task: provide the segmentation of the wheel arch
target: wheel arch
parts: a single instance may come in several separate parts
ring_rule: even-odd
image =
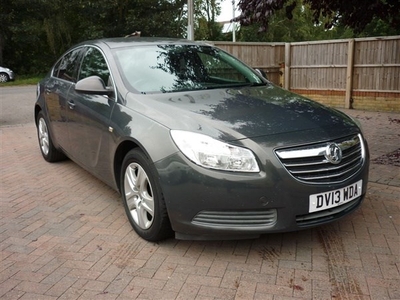
[[[35,105],[34,110],[34,119],[36,127],[37,125],[37,120],[38,122],[37,118],[40,111],[42,111],[42,109],[39,105]]]
[[[137,148],[141,150],[149,159],[150,157],[149,155],[142,145],[138,142],[134,140],[125,140],[119,144],[115,152],[114,157],[114,175],[116,184],[119,192],[121,192],[121,179],[120,177],[122,166],[123,161],[128,152],[132,150]]]

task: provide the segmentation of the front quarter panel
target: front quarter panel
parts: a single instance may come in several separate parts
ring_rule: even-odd
[[[141,148],[151,160],[153,162],[158,161],[178,151],[170,137],[169,128],[162,125],[133,110],[122,105],[118,104],[115,108],[112,115],[110,125],[110,129],[112,128],[114,135],[114,139],[113,143],[115,148],[111,153],[116,153],[118,146],[125,142],[130,142]]]

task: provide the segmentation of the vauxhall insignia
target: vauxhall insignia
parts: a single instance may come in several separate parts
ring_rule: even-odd
[[[330,163],[334,164],[338,164],[341,162],[342,158],[342,151],[338,144],[334,143],[329,143],[331,144],[327,145],[324,156]]]

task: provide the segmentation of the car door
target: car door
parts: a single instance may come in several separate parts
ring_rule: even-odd
[[[99,95],[79,92],[77,92],[73,87],[69,92],[68,99],[68,117],[69,141],[71,148],[71,155],[83,166],[96,174],[99,178],[112,178],[108,175],[113,171],[110,169],[109,140],[111,138],[109,130],[109,120],[116,101],[114,96]],[[109,89],[114,89],[113,81],[105,58],[101,51],[95,47],[86,47],[78,76],[78,80],[93,76],[99,76]]]
[[[77,48],[67,53],[57,62],[52,71],[52,75],[46,83],[44,89],[44,96],[48,113],[49,121],[54,142],[62,148],[65,152],[69,153],[68,124],[67,110],[68,95],[71,88],[76,83],[77,79],[78,66],[81,58],[82,48]]]

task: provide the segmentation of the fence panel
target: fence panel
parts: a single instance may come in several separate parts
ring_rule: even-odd
[[[355,91],[366,91],[391,92],[400,91],[400,38],[396,39],[359,40],[355,46],[354,63],[354,76],[353,87]]]
[[[214,45],[237,57],[253,68],[257,68],[266,72],[269,79],[276,84],[280,85],[282,76],[280,69],[280,65],[284,62],[284,43],[244,43],[222,42],[214,42]]]
[[[347,53],[348,43],[347,41],[336,43],[319,42],[315,43],[291,43],[290,73],[290,89],[314,89],[319,90],[323,89],[336,90],[345,90],[346,86]]]
[[[248,43],[214,42],[214,44],[244,61],[250,66],[264,70],[272,82],[331,106],[375,110],[400,111],[400,36],[387,37],[291,43]]]

